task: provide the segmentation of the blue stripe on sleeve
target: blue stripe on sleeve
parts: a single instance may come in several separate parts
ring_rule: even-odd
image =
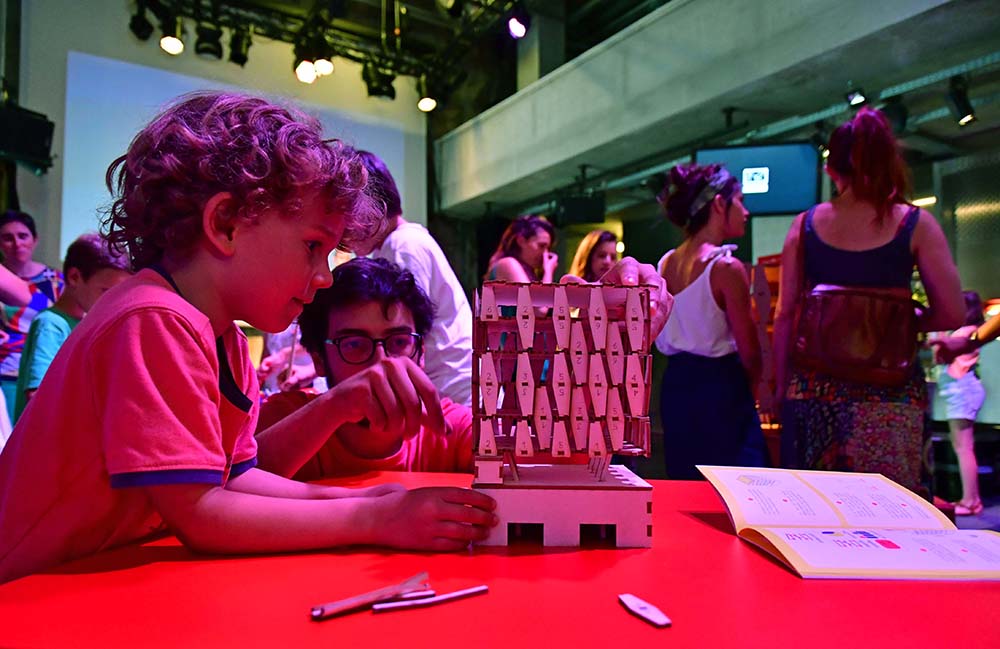
[[[110,476],[111,488],[119,488],[153,486],[176,484],[203,484],[222,485],[223,471],[190,469],[192,470],[179,469],[175,470],[145,471],[114,474]]]
[[[232,479],[257,466],[257,457],[250,458],[252,459],[241,462],[232,465],[230,472],[229,479]]]

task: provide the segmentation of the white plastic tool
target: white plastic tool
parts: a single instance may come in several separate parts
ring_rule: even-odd
[[[672,623],[671,619],[656,607],[634,595],[626,593],[618,596],[620,603],[630,612],[634,615],[657,627],[669,627]]]

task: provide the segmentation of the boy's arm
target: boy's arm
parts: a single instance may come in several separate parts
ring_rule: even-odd
[[[439,434],[445,429],[439,398],[435,388],[421,368],[409,358],[385,359],[337,385],[305,406],[256,435],[258,447],[258,464],[261,468],[285,477],[292,476],[315,455],[331,435],[344,424],[368,420],[370,433],[382,447],[398,446],[397,441],[416,436],[422,425]]]
[[[492,513],[495,503],[491,498],[472,490],[446,487],[397,492],[378,498],[307,499],[261,496],[203,484],[175,484],[142,488],[170,528],[186,546],[195,551],[211,553],[250,553],[307,550],[358,544],[369,544],[408,549],[447,551],[465,548],[469,542],[484,539],[497,519]]]
[[[375,497],[405,490],[404,486],[394,483],[377,485],[366,488],[346,488],[311,484],[289,479],[256,468],[252,468],[238,476],[232,478],[224,485],[227,490],[256,495],[295,499],[330,499],[354,497]]]

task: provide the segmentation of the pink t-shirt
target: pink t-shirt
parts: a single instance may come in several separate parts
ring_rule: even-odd
[[[217,341],[207,317],[180,296],[155,270],[146,269],[105,294],[66,340],[0,456],[0,582],[134,540],[163,529],[164,523],[139,486],[187,483],[219,485],[256,465],[256,446],[253,435],[257,413],[258,387],[245,336],[234,324]]]
[[[327,477],[353,475],[371,471],[473,472],[473,441],[471,409],[443,397],[441,404],[445,420],[450,429],[448,434],[435,433],[423,428],[415,437],[405,440],[396,454],[380,459],[369,459],[356,456],[343,445],[335,432],[316,454],[293,477],[298,480],[315,480]],[[262,430],[289,415],[318,397],[318,395],[301,391],[273,394],[262,406],[258,429]]]

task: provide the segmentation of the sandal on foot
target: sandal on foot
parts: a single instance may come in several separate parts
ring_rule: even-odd
[[[971,505],[966,505],[960,502],[955,503],[954,514],[957,516],[977,516],[982,512],[984,507],[981,501],[978,500]]]

